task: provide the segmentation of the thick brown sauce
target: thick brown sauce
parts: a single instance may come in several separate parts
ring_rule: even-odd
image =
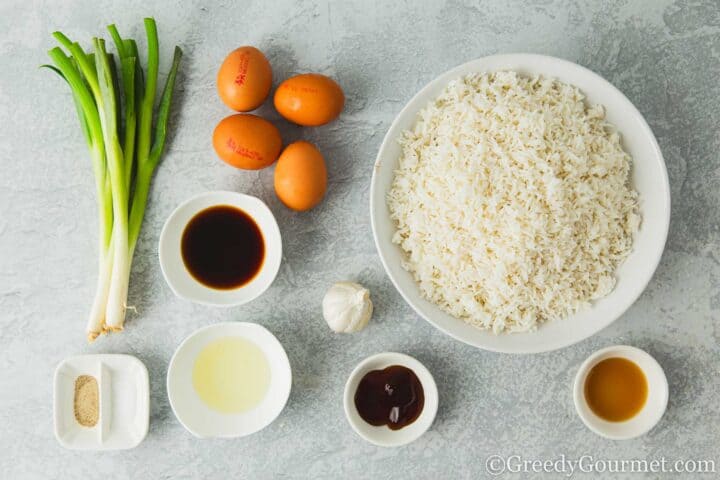
[[[238,288],[250,282],[261,269],[265,255],[265,247],[262,233],[253,219],[246,212],[231,206],[223,205],[208,208],[195,215],[186,226],[182,236],[181,244],[182,258],[187,269],[196,280],[209,287],[224,290]]]
[[[398,430],[414,422],[420,415],[424,406],[424,391],[420,381],[413,371],[403,366],[394,365],[381,370],[374,370],[367,373],[361,380],[357,388],[354,399],[356,409],[363,420],[372,425],[377,426],[387,425],[391,430]]]

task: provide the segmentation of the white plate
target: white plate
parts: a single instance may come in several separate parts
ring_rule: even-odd
[[[111,354],[97,354],[70,357],[59,364],[55,372],[54,381],[54,430],[57,440],[66,448],[84,450],[112,450],[134,448],[147,436],[149,421],[149,380],[147,368],[141,361],[131,355]],[[93,427],[84,427],[77,422],[74,415],[74,399],[75,379],[81,375],[91,375],[98,381],[100,411],[98,423]]]
[[[578,414],[587,427],[596,433],[604,437],[617,440],[634,438],[643,435],[653,428],[661,419],[667,407],[669,392],[668,384],[664,371],[657,361],[645,351],[632,346],[612,346],[600,350],[594,353],[581,365],[576,376],[573,391],[574,403]],[[635,363],[644,372],[648,385],[648,396],[645,404],[639,413],[627,421],[619,422],[609,422],[595,415],[589,407],[585,398],[584,391],[585,381],[590,370],[599,362],[606,359],[617,357],[625,358]]]
[[[369,442],[379,446],[390,447],[405,445],[415,440],[428,430],[435,418],[439,404],[437,387],[432,375],[424,365],[414,358],[404,354],[391,352],[385,352],[368,357],[357,366],[350,375],[346,383],[344,393],[344,409],[348,421],[357,434]],[[374,426],[367,423],[360,417],[354,402],[354,396],[358,386],[364,375],[373,370],[381,370],[392,365],[400,365],[410,369],[414,372],[422,384],[424,396],[424,405],[421,414],[414,422],[399,430],[392,430],[386,426]]]
[[[468,344],[491,351],[511,353],[533,353],[554,350],[576,343],[598,332],[622,315],[640,295],[650,280],[661,258],[668,231],[670,211],[670,192],[666,168],[655,137],[641,114],[618,89],[588,69],[567,61],[551,57],[528,54],[511,54],[486,57],[464,64],[438,77],[412,98],[395,119],[384,139],[375,163],[371,186],[370,201],[371,222],[376,245],[382,262],[391,280],[400,293],[419,315],[445,333]],[[512,70],[527,74],[541,74],[577,86],[587,97],[589,103],[599,103],[605,106],[608,120],[617,127],[621,134],[623,146],[633,158],[632,184],[639,193],[642,224],[635,240],[633,251],[616,272],[617,284],[612,293],[594,304],[591,308],[564,320],[544,324],[534,333],[496,335],[486,330],[480,330],[451,316],[423,298],[414,279],[401,265],[404,252],[390,241],[397,227],[390,217],[386,200],[401,151],[398,140],[402,131],[414,125],[417,113],[440,94],[449,81],[471,73]]]
[[[158,252],[162,271],[166,281],[175,294],[179,297],[202,304],[227,307],[247,303],[264,293],[274,280],[279,270],[282,256],[282,243],[279,227],[270,209],[259,198],[235,192],[223,191],[215,191],[201,194],[191,198],[176,208],[166,221],[160,236]],[[181,243],[183,233],[188,223],[197,213],[210,207],[228,205],[244,211],[256,222],[262,234],[265,246],[265,256],[260,271],[251,281],[239,288],[223,290],[211,288],[199,282],[189,273],[182,258]]]
[[[175,352],[170,363],[167,376],[167,390],[172,409],[181,424],[191,433],[199,438],[220,437],[226,438],[246,436],[261,430],[274,421],[284,408],[290,393],[292,377],[290,364],[285,351],[275,336],[262,326],[252,323],[237,322],[216,324],[197,330],[185,339]],[[270,385],[262,402],[256,407],[249,411],[237,414],[224,414],[211,409],[200,399],[192,383],[192,372],[197,356],[208,343],[227,337],[241,337],[250,341],[259,347],[265,355],[270,366]]]

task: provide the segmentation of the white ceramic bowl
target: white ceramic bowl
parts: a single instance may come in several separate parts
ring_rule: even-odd
[[[240,193],[225,191],[215,191],[201,194],[191,198],[176,208],[166,221],[161,233],[158,248],[160,263],[165,280],[176,295],[182,298],[202,304],[228,307],[246,303],[260,296],[273,282],[279,270],[282,256],[282,243],[279,227],[270,209],[258,198]],[[182,258],[181,243],[183,232],[188,223],[197,213],[210,207],[228,205],[243,210],[256,222],[262,234],[265,245],[265,256],[260,271],[249,283],[234,289],[215,289],[202,284],[189,273]]]
[[[172,357],[167,374],[167,389],[170,403],[174,413],[182,425],[191,433],[200,438],[218,437],[223,438],[239,437],[249,435],[264,428],[275,420],[284,408],[290,393],[292,380],[291,367],[285,351],[275,336],[262,326],[253,323],[236,322],[217,324],[202,328],[194,332],[183,341]],[[192,385],[192,372],[197,356],[208,343],[227,337],[241,337],[257,345],[265,355],[270,366],[270,385],[264,398],[258,406],[246,412],[235,414],[220,413],[208,407],[201,399]]]
[[[369,442],[379,446],[392,447],[404,445],[413,441],[420,437],[432,424],[436,415],[438,407],[438,391],[433,377],[426,367],[417,360],[407,355],[393,352],[386,352],[371,356],[362,361],[351,373],[345,386],[344,395],[344,408],[347,419],[356,433]],[[381,370],[392,365],[399,365],[407,367],[414,372],[422,384],[424,393],[424,407],[419,417],[411,424],[399,430],[392,430],[386,426],[374,426],[367,423],[361,418],[355,406],[354,397],[359,383],[365,374],[373,370]]]
[[[650,280],[661,258],[668,231],[670,211],[670,192],[666,168],[655,137],[641,114],[619,90],[595,73],[571,62],[552,57],[529,54],[511,54],[486,57],[464,64],[445,73],[427,85],[409,101],[393,122],[381,146],[375,163],[371,186],[370,201],[371,222],[376,245],[382,262],[391,280],[402,296],[420,316],[448,335],[471,345],[491,351],[511,353],[533,353],[554,350],[573,344],[594,334],[610,324],[627,310],[640,295]],[[414,125],[417,113],[430,101],[436,98],[450,81],[470,73],[511,70],[527,74],[542,74],[576,86],[585,94],[590,103],[600,103],[606,107],[607,119],[619,129],[624,147],[633,159],[632,184],[639,193],[642,224],[635,240],[633,251],[617,271],[617,285],[611,294],[597,302],[591,308],[564,320],[544,324],[535,333],[498,335],[471,326],[451,316],[423,298],[414,279],[400,264],[405,252],[391,241],[396,228],[386,204],[386,195],[390,188],[401,151],[398,141],[402,131]]]
[[[627,346],[612,346],[600,350],[592,354],[580,367],[576,376],[573,391],[574,403],[578,414],[587,427],[596,433],[607,438],[617,440],[634,438],[643,435],[653,428],[663,416],[667,406],[669,394],[668,384],[664,371],[655,359],[646,352],[635,347]],[[603,360],[617,357],[625,358],[635,363],[645,374],[648,385],[648,395],[645,405],[637,415],[626,421],[620,422],[609,422],[595,415],[587,404],[584,393],[584,386],[589,371],[598,363]]]

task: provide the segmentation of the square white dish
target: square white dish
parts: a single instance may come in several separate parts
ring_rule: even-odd
[[[59,443],[68,449],[87,450],[115,450],[132,448],[140,444],[147,434],[149,425],[149,378],[147,369],[143,363],[133,356],[120,354],[96,354],[69,357],[61,362],[56,369],[54,379],[54,432]],[[74,412],[75,381],[79,375],[91,375],[97,380],[99,393],[99,421],[94,427],[84,427],[77,422]]]

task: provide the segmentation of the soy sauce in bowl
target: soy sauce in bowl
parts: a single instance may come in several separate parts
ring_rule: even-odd
[[[244,210],[228,205],[220,205],[204,209],[198,213],[189,221],[182,234],[181,245],[182,258],[186,268],[195,280],[208,287],[221,290],[229,290],[239,288],[249,283],[261,270],[265,256],[265,244],[261,230],[253,219]]]

